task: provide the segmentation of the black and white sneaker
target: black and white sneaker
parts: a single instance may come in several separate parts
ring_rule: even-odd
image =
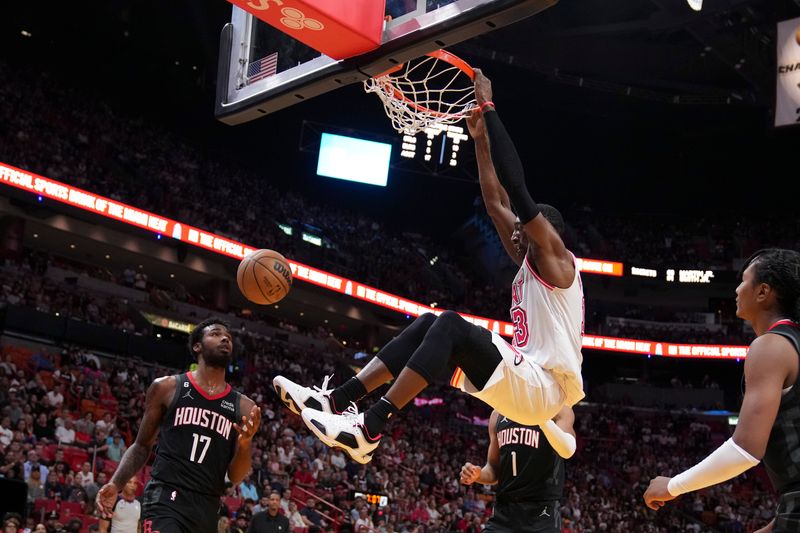
[[[327,413],[335,413],[330,397],[330,393],[333,389],[328,389],[329,380],[334,376],[326,376],[321,387],[316,387],[311,388],[302,386],[297,384],[285,377],[278,375],[273,380],[273,385],[282,402],[294,413],[300,415],[302,410],[306,408],[312,408]]]
[[[324,443],[330,447],[336,447],[344,449],[353,460],[361,464],[368,464],[372,459],[372,455],[380,443],[381,434],[374,438],[370,438],[364,425],[364,414],[359,412],[353,403],[351,407],[342,414],[327,413],[309,408],[304,409],[301,414],[303,420],[310,430]]]

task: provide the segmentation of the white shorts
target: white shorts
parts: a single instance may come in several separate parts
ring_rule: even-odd
[[[565,404],[566,396],[562,383],[555,375],[529,360],[497,334],[492,332],[492,342],[497,348],[502,358],[483,388],[479,390],[474,386],[460,368],[456,369],[449,383],[454,386],[486,403],[511,420],[527,425],[540,425],[553,418]]]

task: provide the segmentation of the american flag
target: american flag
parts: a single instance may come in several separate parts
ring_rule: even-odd
[[[276,74],[277,66],[278,53],[276,52],[248,64],[247,73],[247,83],[249,84],[269,76]]]

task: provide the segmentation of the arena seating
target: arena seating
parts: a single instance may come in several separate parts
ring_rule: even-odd
[[[259,369],[234,378],[238,387],[260,400],[264,413],[263,429],[254,442],[257,457],[253,474],[260,495],[272,489],[290,489],[289,498],[302,509],[310,492],[327,503],[324,510],[334,530],[353,522],[358,508],[366,506],[374,523],[390,521],[398,531],[427,515],[432,531],[467,531],[471,522],[485,522],[491,511],[491,493],[484,488],[466,489],[457,485],[457,473],[464,461],[484,462],[487,442],[486,428],[479,424],[489,416],[485,405],[444,386],[431,386],[425,396],[446,399],[442,405],[407,408],[391,425],[386,439],[373,462],[365,466],[335,459],[336,453],[316,443],[296,416],[284,409],[269,385],[273,373],[279,370],[300,382],[319,383],[324,374],[333,372],[336,357],[278,342],[266,344],[244,335],[240,337],[249,349],[248,360],[238,361],[243,369]],[[568,463],[567,487],[562,512],[569,531],[671,531],[675,529],[702,531],[744,531],[764,522],[774,497],[760,467],[732,483],[682,499],[656,514],[645,510],[639,498],[651,475],[688,466],[719,444],[731,431],[723,419],[694,414],[589,404],[576,408],[579,451]],[[156,376],[175,371],[146,365],[129,366],[126,360],[101,357],[100,378],[112,385],[131,410],[119,410],[115,418],[119,424],[125,419],[134,429],[139,422],[145,385]],[[23,413],[13,439],[24,449],[40,450],[44,462],[51,465],[59,449],[68,468],[63,481],[64,485],[90,456],[80,445],[63,446],[42,440],[24,429],[28,415]],[[63,355],[47,346],[38,350],[5,341],[2,361],[12,363],[24,371],[28,386],[36,374],[27,364],[35,353],[72,369],[59,379],[94,370],[74,362],[82,360],[80,348]],[[58,500],[49,497],[31,502],[32,517],[43,517],[55,507],[61,520],[78,515],[87,531],[92,522],[92,506],[85,491],[69,491]],[[25,393],[32,414],[44,411],[52,422],[67,417],[80,418],[86,408],[96,407],[77,396],[66,397],[63,408],[48,407],[33,388]],[[221,502],[231,515],[250,515],[255,502],[245,501],[232,486]],[[293,485],[290,479],[305,461],[316,477],[316,485],[309,489]],[[354,491],[378,493],[389,497],[389,505],[380,509],[352,496]],[[10,402],[19,393],[3,395],[0,405],[3,415],[12,414]],[[25,459],[9,452],[7,446],[0,462],[5,465]],[[104,471],[112,472],[115,464],[106,458]],[[122,377],[137,384],[131,387],[120,386]],[[149,467],[142,472],[142,481],[149,479]],[[424,512],[416,509],[418,501],[424,501]],[[0,385],[10,382],[8,377],[2,377]]]
[[[40,76],[33,70],[12,73],[0,60],[0,98],[7,104],[0,107],[0,160],[60,180],[246,241],[253,235],[286,255],[403,295],[448,308],[499,317],[507,312],[507,293],[480,281],[447,243],[387,230],[377,221],[320,205],[289,191],[278,192],[221,153],[207,157],[186,140],[106,106],[90,108],[76,91]],[[266,342],[251,332],[236,332],[246,350],[231,378],[235,386],[258,400],[264,414],[261,432],[254,441],[255,461],[252,477],[261,496],[276,488],[302,510],[310,496],[321,500],[329,531],[351,526],[364,507],[377,532],[390,523],[396,531],[411,531],[425,519],[429,531],[477,531],[491,514],[491,490],[481,487],[467,489],[458,484],[458,471],[465,460],[480,464],[485,461],[487,406],[440,384],[427,389],[424,397],[444,399],[440,405],[410,406],[392,422],[373,462],[362,467],[321,445],[277,399],[270,384],[276,372],[311,385],[336,372],[335,383],[343,382],[342,362],[356,366],[346,350],[312,348],[275,339]],[[776,501],[761,466],[732,482],[682,498],[657,513],[646,510],[640,498],[651,476],[690,466],[730,435],[728,423],[701,414],[595,404],[590,394],[587,404],[576,407],[579,451],[568,463],[567,486],[562,508],[566,531],[670,532],[675,531],[751,531],[769,522]],[[140,423],[146,386],[153,379],[179,370],[110,353],[97,353],[84,346],[50,345],[6,335],[0,353],[0,422],[9,442],[0,445],[0,476],[22,478],[28,452],[37,451],[56,479],[41,487],[29,487],[30,518],[38,522],[55,510],[61,523],[78,516],[86,533],[96,523],[91,496],[98,483],[76,488],[73,479],[85,461],[91,463],[96,481],[116,468],[115,460],[88,453],[86,444],[99,433],[78,431],[73,442],[63,445],[41,434],[35,418],[43,413],[51,430],[93,413],[95,422],[108,413],[129,446]],[[797,248],[797,220],[765,220],[746,229],[736,241],[726,238],[739,221],[673,220],[644,225],[641,219],[577,209],[568,218],[578,239],[574,249],[581,255],[625,260],[730,262],[761,246],[763,235],[779,235],[788,242],[774,243]],[[26,250],[21,258],[4,261],[0,306],[21,306],[126,333],[141,332],[129,310],[111,298],[55,282],[31,264],[42,265],[38,252]],[[266,218],[245,208],[242,219],[233,220],[221,209],[200,209],[204,185],[216,183],[221,175],[240,183],[239,191],[279,200]],[[288,236],[276,226],[280,223],[317,226],[337,249],[322,257],[314,247]],[[746,343],[741,331],[682,330],[659,333],[694,342]],[[125,273],[71,263],[50,255],[44,264],[129,286]],[[219,502],[228,516],[250,516],[256,502],[244,500],[235,486]],[[652,335],[640,327],[596,322],[586,328],[624,336]],[[306,461],[315,479],[313,486],[304,488],[291,481]],[[389,503],[382,509],[353,494],[357,492],[386,495]],[[180,301],[204,304],[200,295],[175,293],[174,288],[156,287]],[[63,387],[63,404],[53,404],[47,397],[58,386]],[[282,324],[298,335],[316,335],[294,324]],[[149,465],[139,475],[143,484],[151,477]],[[54,464],[59,453],[64,466]]]
[[[264,182],[262,176],[223,153],[209,153],[186,139],[108,106],[89,105],[83,94],[65,85],[50,82],[33,69],[5,77],[9,82],[0,89],[0,98],[9,103],[0,112],[0,118],[7,127],[0,131],[0,160],[168,216],[199,227],[213,229],[244,242],[256,235],[264,246],[280,250],[284,255],[426,303],[437,302],[439,307],[489,316],[504,316],[508,310],[507,291],[476,276],[471,258],[447,242],[387,228],[380,221],[312,201],[290,191],[279,191]],[[798,222],[794,217],[780,215],[741,226],[738,214],[715,217],[713,221],[697,217],[668,219],[648,213],[606,213],[583,206],[564,207],[577,255],[651,265],[681,262],[686,265],[728,265],[763,246],[765,234],[772,237],[770,244],[797,248]],[[246,206],[271,205],[266,217],[249,207],[235,220],[222,209],[202,207],[205,186],[217,184],[221,176],[239,185],[229,192],[228,201]],[[322,255],[319,248],[303,241],[296,230],[290,237],[277,224],[317,228],[332,245]],[[57,125],[46,118],[50,116],[60,116]],[[9,69],[0,61],[0,75]]]

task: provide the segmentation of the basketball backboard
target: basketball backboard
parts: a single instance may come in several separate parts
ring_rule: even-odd
[[[364,80],[405,62],[441,48],[445,48],[531,16],[555,4],[558,0],[386,0],[386,20],[380,45],[376,50],[354,57],[338,61],[322,54],[285,34],[236,6],[232,6],[231,21],[221,31],[215,116],[221,121],[233,125],[252,120],[346,85]]]

